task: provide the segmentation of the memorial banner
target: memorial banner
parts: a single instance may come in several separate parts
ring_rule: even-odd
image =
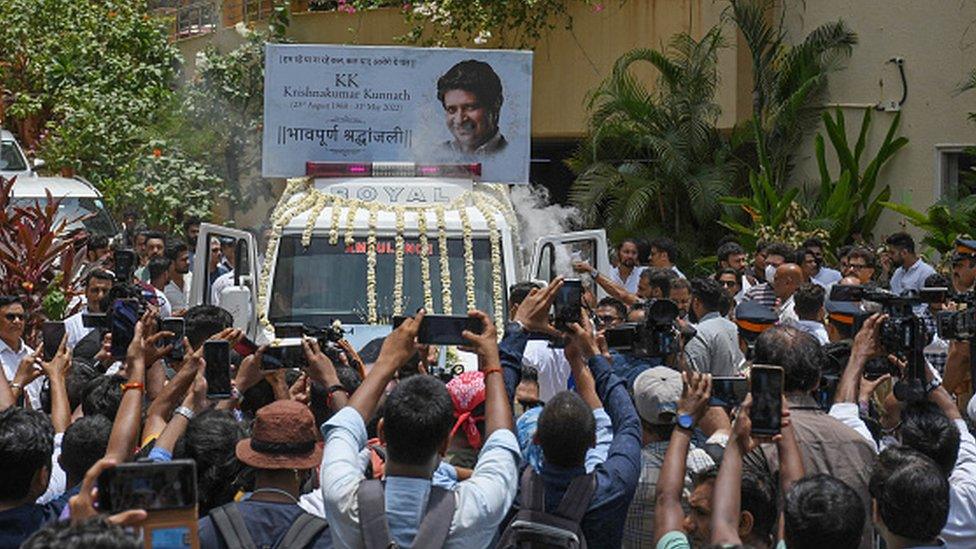
[[[523,51],[357,46],[267,44],[266,52],[262,172],[265,177],[289,177],[305,175],[306,161],[364,162],[481,163],[483,182],[528,183],[530,153],[532,52]]]

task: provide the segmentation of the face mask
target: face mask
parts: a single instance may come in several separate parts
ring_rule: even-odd
[[[776,269],[777,268],[771,265],[766,265],[765,270],[765,275],[766,281],[770,284],[772,284],[774,280]]]

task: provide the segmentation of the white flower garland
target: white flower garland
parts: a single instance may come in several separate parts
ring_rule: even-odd
[[[419,237],[419,244],[420,248],[419,252],[421,273],[424,297],[424,306],[427,311],[433,312],[433,301],[430,274],[429,251],[429,246],[427,234],[427,220],[425,211],[417,211],[417,222]]]
[[[446,229],[445,210],[443,206],[437,206],[436,212],[438,227],[438,236],[440,257],[442,307],[443,314],[448,315],[452,314],[452,309],[451,278],[450,271],[448,242]]]
[[[458,210],[462,225],[464,268],[465,278],[465,292],[467,308],[468,312],[477,308],[474,286],[474,263],[473,254],[472,231],[467,207],[462,207]]]
[[[404,268],[404,251],[405,245],[403,233],[404,233],[404,209],[401,207],[395,207],[396,223],[395,248],[394,284],[393,295],[393,315],[401,315],[403,308],[403,290]]]
[[[369,208],[369,221],[367,241],[367,270],[366,274],[367,282],[366,292],[367,304],[367,322],[375,325],[378,321],[377,306],[376,283],[376,228],[375,228],[378,210],[375,206]]]
[[[346,245],[355,244],[354,231],[355,219],[358,209],[364,208],[369,210],[367,245],[367,322],[375,324],[378,320],[376,285],[376,223],[381,204],[346,198],[316,190],[310,178],[295,178],[289,180],[282,196],[271,215],[271,233],[258,286],[259,298],[259,316],[262,326],[269,326],[265,305],[271,284],[270,276],[284,227],[295,217],[305,212],[309,215],[302,232],[302,245],[309,246],[318,218],[325,207],[332,208],[328,235],[330,244],[338,244],[342,208],[347,208],[344,237]],[[467,206],[474,206],[485,217],[489,230],[492,266],[492,293],[496,324],[500,325],[503,314],[504,293],[501,259],[501,236],[495,215],[501,213],[510,227],[516,246],[520,243],[517,219],[500,185],[476,184],[473,191],[462,194],[448,203],[435,207],[440,255],[441,292],[444,314],[452,314],[451,279],[446,221],[446,211],[456,210],[461,220],[464,250],[466,302],[469,308],[475,308],[474,273],[472,232]],[[430,247],[426,214],[431,205],[392,207],[397,215],[396,260],[394,275],[394,312],[403,312],[403,272],[405,215],[408,211],[416,213],[425,308],[433,312],[433,301],[430,268]],[[298,193],[305,193],[300,199],[294,199]]]

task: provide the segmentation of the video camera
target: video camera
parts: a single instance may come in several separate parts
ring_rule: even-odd
[[[664,358],[679,351],[679,334],[687,339],[694,336],[694,330],[682,332],[676,321],[679,315],[678,306],[669,299],[655,299],[643,303],[645,319],[641,322],[629,322],[613,328],[607,329],[604,333],[609,349],[632,355],[639,358]]]
[[[899,296],[889,291],[859,286],[846,286],[834,285],[829,296],[832,301],[868,301],[880,304],[883,312],[889,316],[880,326],[880,335],[881,345],[885,351],[907,362],[908,366],[904,377],[895,386],[895,397],[903,401],[925,400],[925,362],[923,350],[930,343],[930,337],[926,330],[924,321],[914,313],[913,307],[920,304],[944,302],[948,292],[947,288],[925,288],[917,292],[913,290]],[[902,375],[895,367],[886,361],[873,361],[865,372],[867,376],[876,378],[888,373],[897,376]]]
[[[966,304],[966,308],[958,311],[945,311],[938,313],[936,317],[938,334],[942,339],[966,341],[976,338],[976,292],[970,291],[952,296],[952,302]]]

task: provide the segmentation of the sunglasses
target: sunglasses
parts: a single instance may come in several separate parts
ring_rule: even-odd
[[[610,324],[615,322],[618,321],[618,318],[614,316],[605,315],[603,316],[598,316],[596,317],[598,321],[602,324]]]
[[[26,315],[19,313],[8,313],[4,315],[4,316],[7,321],[14,322],[18,320],[22,322],[26,320]]]
[[[735,287],[737,283],[734,281],[719,281],[722,286],[729,288]]]

